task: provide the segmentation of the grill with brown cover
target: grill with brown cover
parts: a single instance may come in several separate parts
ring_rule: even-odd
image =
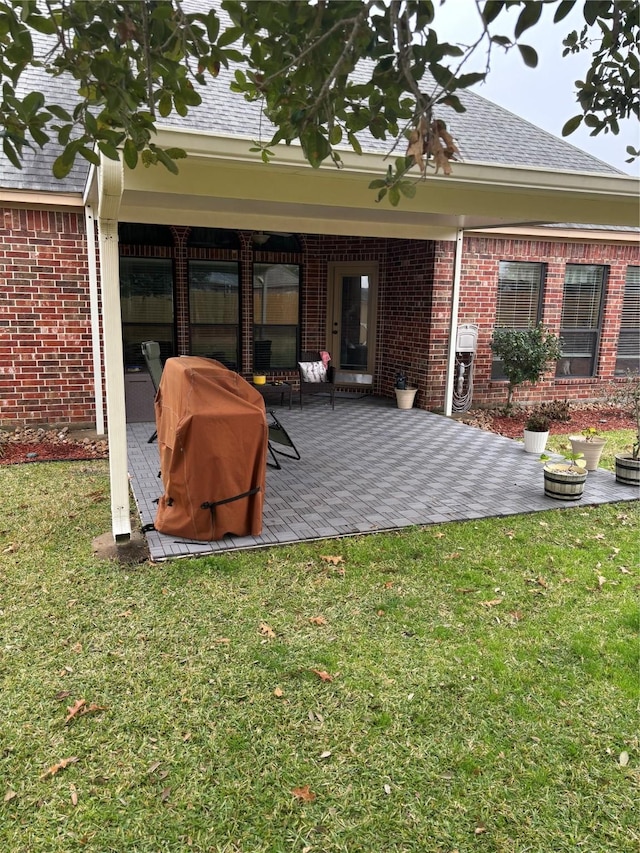
[[[268,436],[264,402],[261,394],[240,376],[214,360],[192,356],[167,358],[155,402],[155,410],[161,473],[164,490],[155,519],[155,529],[163,533],[201,541],[217,540],[228,534],[240,536],[261,534],[262,512],[265,489]]]

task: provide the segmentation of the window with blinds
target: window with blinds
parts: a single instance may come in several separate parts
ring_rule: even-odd
[[[546,266],[540,263],[500,261],[499,267],[498,288],[496,310],[495,327],[524,329],[537,325],[541,318],[541,309]],[[492,380],[506,380],[501,361],[494,357],[492,364]]]
[[[594,376],[599,341],[606,268],[602,266],[566,264],[561,324],[562,355],[558,362],[556,376]]]
[[[616,375],[623,375],[630,371],[640,373],[640,266],[628,266],[627,269],[617,350],[617,357],[615,369]]]
[[[164,258],[120,257],[120,282],[124,359],[126,368],[144,368],[145,364],[141,350],[141,343],[150,340],[156,341],[160,344],[162,361],[175,354],[174,330],[173,260]]]
[[[237,370],[239,362],[239,322],[240,318],[239,299],[239,263],[208,260],[190,260],[188,266],[190,333],[190,351],[192,355],[216,359],[232,370]]]
[[[254,370],[264,371],[296,367],[299,337],[299,311],[300,267],[294,264],[262,264],[256,263],[253,268],[254,351]]]

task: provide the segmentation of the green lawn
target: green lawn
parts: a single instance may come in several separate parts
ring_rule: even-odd
[[[640,839],[638,816],[638,503],[560,509],[524,516],[410,529],[402,532],[153,565],[121,566],[94,558],[90,540],[110,528],[107,462],[16,465],[1,469],[0,530],[1,707],[0,724],[0,850],[10,853],[154,853],[180,851],[223,853],[468,853],[637,852]],[[88,712],[65,719],[79,699]]]

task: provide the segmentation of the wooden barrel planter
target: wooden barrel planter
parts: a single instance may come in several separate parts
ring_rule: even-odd
[[[615,464],[616,481],[622,484],[638,487],[640,486],[640,458],[635,458],[630,454],[616,455]]]
[[[544,489],[545,495],[557,500],[573,501],[578,500],[582,497],[587,474],[586,470],[562,463],[551,463],[544,466]]]

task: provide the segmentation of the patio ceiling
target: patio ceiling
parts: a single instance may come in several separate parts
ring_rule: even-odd
[[[457,230],[554,221],[627,226],[638,226],[638,181],[630,176],[571,172],[454,162],[452,176],[431,175],[419,187],[414,199],[402,198],[399,208],[393,208],[386,200],[378,204],[368,182],[382,176],[389,163],[380,155],[343,152],[344,168],[339,170],[331,165],[313,170],[303,159],[298,146],[279,146],[275,159],[267,165],[249,151],[251,140],[216,136],[200,132],[164,129],[158,132],[158,145],[184,148],[189,157],[178,162],[179,174],[174,176],[162,167],[125,169],[119,221],[256,229],[363,236],[453,240]],[[97,202],[97,188],[94,180],[88,199]]]

